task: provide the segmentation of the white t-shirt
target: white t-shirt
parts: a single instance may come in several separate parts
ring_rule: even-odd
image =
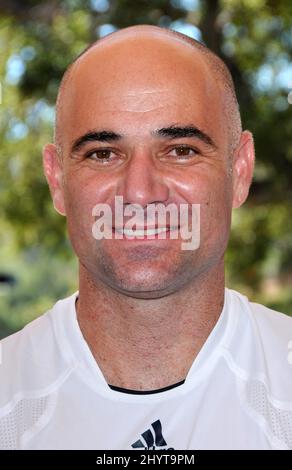
[[[166,449],[191,450],[210,449],[292,449],[292,318],[250,302],[238,292],[226,289],[224,306],[219,319],[200,352],[195,359],[184,383],[170,390],[149,394],[131,394],[111,389],[107,383],[80,331],[76,317],[75,302],[78,293],[57,302],[51,310],[26,326],[23,330],[1,341],[2,362],[0,368],[0,449],[90,449],[97,450]]]

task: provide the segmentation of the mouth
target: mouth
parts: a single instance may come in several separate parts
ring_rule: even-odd
[[[166,226],[160,227],[142,227],[134,229],[129,229],[125,227],[113,227],[113,233],[118,235],[117,239],[118,238],[136,239],[134,238],[142,239],[154,239],[159,238],[160,235],[164,240],[167,236],[167,234],[175,230],[178,230],[178,227]]]

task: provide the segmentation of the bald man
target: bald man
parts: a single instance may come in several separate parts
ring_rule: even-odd
[[[0,448],[15,449],[287,449],[292,447],[292,362],[291,358],[292,318],[250,301],[238,292],[224,288],[224,255],[228,241],[232,209],[241,206],[247,197],[252,179],[254,160],[253,140],[250,131],[242,131],[238,106],[231,77],[221,60],[201,44],[175,32],[151,26],[138,26],[125,29],[99,40],[78,57],[66,72],[61,84],[57,104],[55,142],[44,147],[44,167],[55,209],[67,218],[69,237],[79,262],[79,290],[68,298],[58,301],[51,310],[2,343],[2,364],[0,368]]]

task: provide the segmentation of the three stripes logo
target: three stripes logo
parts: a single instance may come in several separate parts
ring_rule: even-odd
[[[151,427],[141,434],[141,438],[134,442],[131,447],[134,449],[144,449],[149,450],[162,449],[166,449],[167,444],[162,434],[162,425],[159,419],[151,424]],[[173,450],[171,447],[167,450]]]

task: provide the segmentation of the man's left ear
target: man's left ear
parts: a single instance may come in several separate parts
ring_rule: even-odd
[[[233,160],[233,199],[232,208],[238,208],[243,204],[247,198],[252,180],[254,167],[255,155],[253,137],[250,131],[244,131],[241,135],[240,141],[237,148],[234,153]]]

